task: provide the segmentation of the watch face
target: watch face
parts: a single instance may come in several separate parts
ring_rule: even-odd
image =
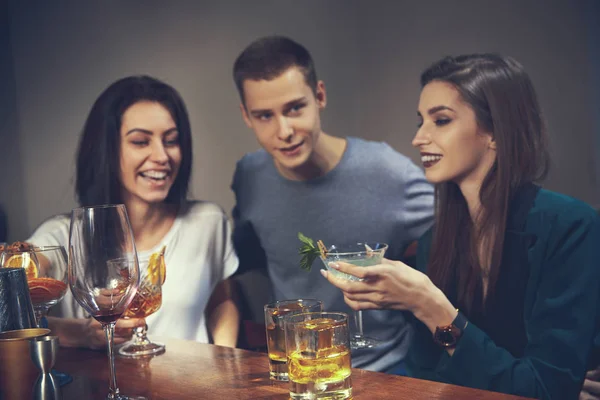
[[[460,330],[453,326],[447,326],[449,327],[437,328],[434,337],[435,342],[444,347],[451,347],[455,346],[456,342],[461,333]]]
[[[445,348],[454,348],[456,345],[468,323],[468,321],[460,311],[459,311],[455,319],[452,324],[445,326],[440,327],[438,326],[433,336],[434,342],[441,346]]]
[[[441,331],[438,336],[438,340],[444,343],[450,344],[454,342],[455,339],[450,329],[442,331]]]

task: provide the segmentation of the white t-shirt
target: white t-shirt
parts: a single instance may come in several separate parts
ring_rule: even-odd
[[[211,202],[193,201],[186,204],[179,212],[172,227],[155,248],[138,253],[140,259],[148,258],[150,254],[158,251],[165,245],[166,280],[162,288],[162,306],[157,312],[146,318],[149,335],[191,340],[205,343],[209,341],[205,316],[205,308],[214,289],[218,283],[232,275],[238,267],[238,261],[231,242],[231,225],[226,215],[221,208]],[[46,245],[61,245],[68,248],[70,216],[60,215],[47,220],[40,225],[28,241],[39,246]],[[51,316],[83,318],[88,317],[86,311],[79,305],[68,291],[63,300],[49,311]]]

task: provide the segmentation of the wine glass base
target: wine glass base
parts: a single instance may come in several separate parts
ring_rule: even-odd
[[[350,346],[352,350],[370,348],[375,347],[381,344],[381,342],[380,341],[375,339],[362,336],[355,336],[350,338]]]
[[[140,344],[131,341],[126,343],[121,347],[119,348],[118,353],[120,356],[127,357],[138,357],[152,355],[158,355],[163,353],[166,351],[166,347],[164,344],[151,342]]]
[[[58,381],[59,386],[63,386],[73,381],[73,380],[72,376],[66,373],[58,371],[52,368],[51,372],[52,374]]]

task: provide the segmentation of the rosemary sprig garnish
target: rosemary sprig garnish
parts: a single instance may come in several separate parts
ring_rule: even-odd
[[[303,270],[310,271],[313,263],[316,258],[320,256],[325,257],[327,253],[325,246],[321,240],[317,241],[317,247],[312,239],[299,232],[298,235],[298,239],[303,243],[299,249],[299,254],[301,255],[300,266]]]

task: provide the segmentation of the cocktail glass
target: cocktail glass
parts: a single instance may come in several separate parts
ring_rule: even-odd
[[[140,271],[140,286],[133,300],[123,315],[126,318],[145,318],[151,315],[160,309],[162,301],[162,286],[165,280],[166,272],[164,258],[164,247],[161,251],[154,253],[148,257],[139,259]],[[134,329],[134,335],[132,339],[119,348],[118,354],[127,357],[137,357],[160,354],[165,351],[165,344],[153,342],[147,338],[147,324],[143,325]]]
[[[67,255],[63,246],[32,246],[27,250],[17,250],[5,249],[0,256],[0,264],[4,267],[20,267],[25,269],[32,303],[35,313],[37,326],[41,328],[46,327],[45,318],[50,308],[58,303],[64,296],[68,288],[67,279]]]
[[[321,259],[328,271],[336,277],[353,281],[358,281],[361,279],[339,271],[330,267],[329,263],[343,262],[362,267],[370,266],[380,264],[388,247],[388,244],[375,242],[371,243],[360,243],[344,245],[333,245],[328,248],[325,257],[321,256]],[[379,341],[374,338],[366,337],[363,332],[362,311],[360,310],[354,312],[355,331],[351,334],[350,343],[352,349],[370,348],[378,345]]]

